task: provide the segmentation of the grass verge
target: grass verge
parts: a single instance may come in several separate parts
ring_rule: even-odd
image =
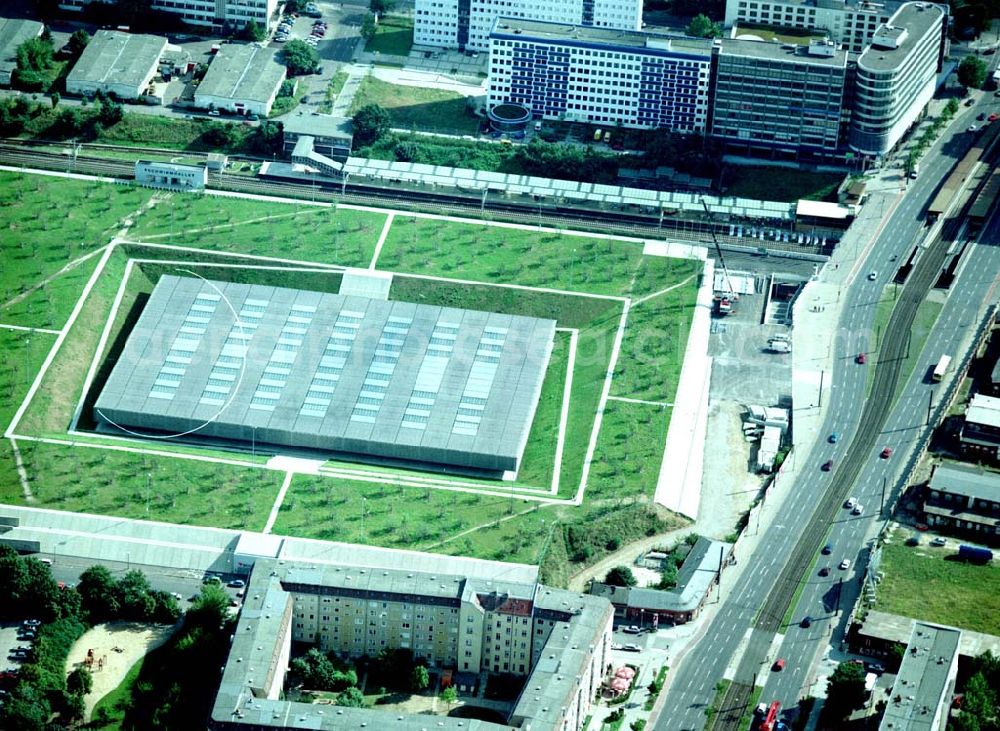
[[[396,128],[463,135],[476,133],[480,121],[468,112],[466,98],[454,92],[438,89],[392,84],[367,75],[360,84],[349,112],[350,117],[361,107],[371,104],[380,105],[388,111],[392,126]]]
[[[409,16],[400,16],[388,15],[380,18],[376,30],[376,35],[370,40],[366,42],[365,48],[366,52],[397,56],[408,56],[413,43],[413,19]]]
[[[773,201],[795,201],[800,199],[834,201],[837,188],[843,180],[843,174],[824,173],[813,171],[765,166],[731,165],[724,170],[725,195]]]

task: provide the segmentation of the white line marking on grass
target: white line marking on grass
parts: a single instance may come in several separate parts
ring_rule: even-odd
[[[10,439],[16,470],[17,471],[25,500],[30,503],[36,500],[30,488],[30,483],[17,442],[12,436]]]
[[[122,279],[114,300],[109,317],[107,319],[97,346],[90,366],[87,372],[79,400],[73,415],[70,426],[70,431],[76,431],[79,418],[82,412],[85,399],[95,377],[99,362],[106,346],[118,310],[123,299],[129,278],[133,268],[133,259],[128,259]]]
[[[637,399],[615,396],[609,396],[607,400],[622,402],[626,403],[641,404],[662,407],[670,407],[674,405],[672,403],[656,401]]]
[[[137,258],[131,261],[141,264],[167,264],[189,268],[193,267],[220,268],[251,269],[269,271],[292,272],[304,272],[334,274],[339,273],[342,269],[317,268],[305,266],[273,266],[223,263],[217,262],[195,262],[179,260]]]
[[[266,523],[262,531],[265,534],[269,534],[273,528],[289,486],[291,483],[295,473],[292,471],[287,471]]]
[[[577,492],[573,500],[573,504],[581,505],[586,487],[590,469],[595,451],[607,401],[609,397],[614,373],[624,336],[626,323],[630,308],[631,300],[625,299],[619,325],[615,337],[612,354],[607,369],[587,451],[584,461],[580,484]]]
[[[0,309],[9,307],[22,301],[35,292],[62,275],[76,268],[86,260],[103,252],[105,246],[102,246],[68,263],[62,267],[56,272],[50,275],[23,292],[20,293],[1,305]]]
[[[382,249],[384,243],[386,239],[395,216],[394,212],[387,213],[388,214],[376,246],[372,259],[368,268],[370,270],[374,270]]]
[[[579,330],[570,329],[570,348],[568,354],[567,365],[558,433],[554,467],[551,485],[551,493],[554,495],[558,494],[565,441],[566,432],[575,364]]]
[[[678,288],[686,284],[699,275],[694,274],[671,286],[644,296],[634,301],[632,306],[635,306],[654,298]]]
[[[80,313],[86,300],[115,248],[114,242],[105,248],[104,253],[91,275],[85,287],[64,326],[58,335],[29,390],[7,428],[4,436],[11,436],[40,386],[47,371]]]
[[[123,179],[114,178],[85,174],[64,172],[6,165],[0,165],[0,170],[23,174],[33,174],[46,176],[80,180],[122,184],[132,187],[132,181],[127,181]]]
[[[432,275],[426,275],[407,273],[390,272],[395,277],[420,279],[432,281],[439,281],[449,283],[466,284],[496,287],[538,292],[591,298],[625,302],[628,298],[622,296],[570,291],[549,288],[503,283],[486,282],[474,280],[455,279]]]
[[[205,189],[202,194],[223,197],[283,203],[293,205],[307,205],[328,208],[334,207],[334,203],[321,201],[308,201],[310,200],[274,196],[259,194],[243,193],[214,189]]]
[[[44,328],[30,327],[14,325],[10,324],[0,323],[0,329],[6,329],[15,331],[34,332],[56,335],[60,334],[60,330],[55,330]]]

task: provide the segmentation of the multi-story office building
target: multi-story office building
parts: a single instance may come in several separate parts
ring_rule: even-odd
[[[499,18],[490,35],[488,107],[511,102],[525,106],[538,118],[613,124],[626,127],[663,128],[692,133],[704,133],[708,109],[708,89],[712,46],[710,41],[667,37],[643,33]]]
[[[735,148],[746,150],[768,150],[798,154],[802,152],[833,153],[839,147],[847,73],[848,54],[831,42],[815,41],[806,46],[745,40],[716,41],[712,72],[712,97],[709,133]]]
[[[321,649],[349,657],[376,656],[384,650],[405,649],[429,665],[471,673],[487,672],[527,676],[527,686],[510,714],[510,725],[557,731],[574,731],[581,728],[609,661],[613,611],[606,599],[501,578],[502,569],[491,579],[415,569],[385,568],[375,565],[321,565],[257,559],[253,569],[241,615],[210,722],[211,729],[285,727],[283,719],[306,716],[317,729],[360,727],[426,728],[427,716],[385,715],[369,709],[338,709],[338,715],[318,713],[318,706],[279,700],[292,641],[319,645]],[[419,554],[382,551],[381,566],[413,565]],[[452,729],[464,728],[461,720],[441,716],[432,725]],[[479,728],[499,730],[508,727],[483,722]],[[435,558],[426,564],[442,563]]]
[[[472,51],[487,51],[490,44],[489,35],[497,18],[532,20],[600,28],[639,30],[642,24],[642,0],[416,0],[414,19],[414,44],[421,45],[465,49]]]
[[[180,15],[184,22],[193,25],[222,28],[227,27],[243,28],[251,19],[265,28],[270,28],[277,10],[278,0],[151,0],[152,9],[173,13]],[[59,8],[80,11],[92,2],[103,2],[111,0],[59,0]]]
[[[893,149],[905,133],[918,118],[934,94],[936,76],[943,59],[946,12],[941,6],[920,2],[911,2],[903,5],[890,19],[889,23],[879,27],[874,34],[870,46],[857,58],[849,142],[851,148],[865,155],[880,156]]]

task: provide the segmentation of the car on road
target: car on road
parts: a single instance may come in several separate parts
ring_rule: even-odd
[[[859,353],[856,357],[855,359],[857,364],[865,364],[867,360],[866,355],[865,353]]]
[[[865,667],[867,671],[872,673],[881,674],[885,672],[885,668],[883,664],[879,663],[865,663]]]
[[[812,622],[812,618],[809,616],[804,616],[799,625],[803,628],[807,628],[811,627]]]
[[[1000,117],[997,113],[991,113],[987,119],[987,121],[991,123],[997,121]]]
[[[977,115],[976,120],[978,121],[982,121],[986,120],[986,116],[985,112],[984,112]]]
[[[210,110],[206,113],[210,116],[216,117],[220,116],[220,111],[218,110]]]
[[[821,470],[827,472],[831,471],[833,467],[834,463],[833,459],[829,459],[821,466]]]
[[[965,106],[972,106],[976,103],[974,98],[970,98],[965,100]]]
[[[839,440],[840,436],[838,432],[835,432],[831,433],[828,439],[829,444],[830,443],[837,443]]]
[[[859,516],[863,514],[863,507],[860,503],[855,505],[851,511],[852,515]]]
[[[868,276],[868,280],[870,281],[874,281],[876,280],[878,275],[876,270],[873,270],[869,272]]]
[[[938,536],[934,538],[930,541],[930,545],[936,547],[943,547],[947,545],[947,540],[943,537]]]
[[[785,667],[786,663],[785,659],[779,657],[774,663],[771,670],[778,672],[782,671]]]
[[[237,578],[238,579],[233,579],[228,582],[228,586],[234,588],[243,588],[247,585],[245,581]]]
[[[968,132],[975,132],[979,129],[977,125],[975,124],[971,124],[967,129]]]
[[[854,497],[849,497],[844,504],[844,508],[850,510],[854,508],[857,503],[857,499]]]
[[[851,563],[850,559],[845,558],[842,561],[839,565],[840,570],[848,570],[850,567]]]
[[[824,566],[819,570],[818,575],[822,577],[826,577],[830,575],[830,567],[828,566]]]
[[[887,446],[882,449],[880,456],[883,459],[889,459],[893,453],[893,449]]]
[[[629,643],[622,646],[623,651],[635,652],[641,652],[642,650],[641,646],[633,643]]]
[[[621,628],[622,632],[630,634],[639,634],[642,630],[637,626],[634,625],[630,626],[626,626]]]
[[[821,550],[822,555],[830,555],[832,552],[832,544],[830,543],[826,543]]]

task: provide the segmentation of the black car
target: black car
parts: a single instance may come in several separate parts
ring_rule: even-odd
[[[976,117],[977,121],[983,121],[987,118],[985,113],[981,113]]]
[[[830,567],[828,566],[823,566],[819,571],[819,576],[824,577],[826,577],[830,575]]]
[[[821,553],[824,555],[830,555],[832,552],[832,544],[828,543],[822,548]]]
[[[809,616],[804,616],[799,625],[803,628],[807,628],[811,627],[812,622],[812,618]]]

